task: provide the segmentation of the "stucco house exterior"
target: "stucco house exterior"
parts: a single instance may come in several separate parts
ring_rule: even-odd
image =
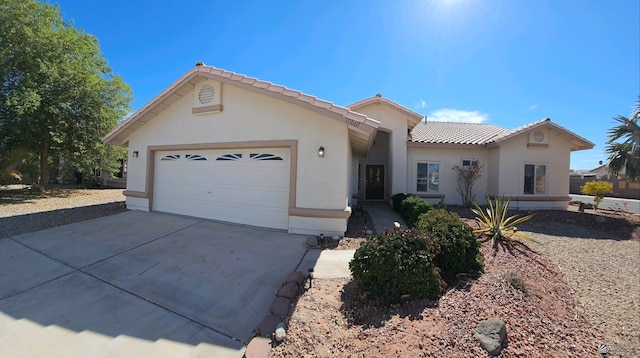
[[[482,174],[473,189],[482,204],[485,194],[509,196],[517,208],[566,208],[569,201],[569,159],[571,151],[593,148],[593,143],[546,119],[511,130],[491,125],[429,122],[421,115],[379,95],[346,106],[340,106],[279,85],[199,63],[103,138],[105,143],[128,147],[127,207],[134,210],[159,211],[283,230],[293,233],[339,235],[344,234],[352,206],[363,200],[389,200],[395,193],[416,193],[431,201],[459,205],[461,200],[456,188],[454,166],[482,165]]]

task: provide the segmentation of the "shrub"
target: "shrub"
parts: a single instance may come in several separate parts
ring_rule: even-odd
[[[436,209],[421,215],[415,229],[428,231],[433,234],[438,242],[439,252],[435,255],[434,260],[435,265],[440,268],[442,277],[449,282],[455,281],[457,274],[472,270],[476,271],[482,270],[483,266],[482,261],[479,255],[481,243],[476,238],[471,228],[465,223],[460,218],[456,213],[449,213],[440,209]]]
[[[507,217],[510,200],[500,197],[496,197],[494,202],[487,195],[487,200],[488,206],[485,213],[476,202],[473,203],[472,212],[476,215],[475,219],[480,228],[472,232],[490,237],[494,248],[497,248],[498,242],[511,243],[519,238],[538,243],[537,241],[526,235],[518,232],[516,225],[524,222],[532,218],[533,214],[527,215],[523,217],[518,217],[518,215]]]
[[[437,244],[432,235],[424,231],[396,229],[386,231],[370,238],[356,251],[353,259],[349,264],[352,275],[357,282],[359,289],[367,299],[381,299],[385,304],[398,302],[407,296],[411,299],[436,299],[440,294],[443,288],[440,275],[432,260],[438,249]]]
[[[432,204],[426,201],[422,198],[418,196],[414,195],[409,195],[402,201],[401,206],[400,214],[408,226],[411,228],[415,227],[416,224],[420,215],[425,213],[433,209]]]
[[[594,208],[597,209],[600,203],[603,199],[605,194],[610,193],[613,189],[613,184],[605,181],[590,181],[581,186],[581,193],[586,195],[590,195],[594,196]]]
[[[396,212],[400,213],[401,211],[401,206],[402,202],[407,196],[407,194],[401,193],[397,193],[399,194],[395,194],[392,198],[393,207]]]
[[[499,281],[502,286],[508,286],[526,293],[527,291],[527,287],[526,283],[522,277],[518,273],[514,271],[509,271],[500,275]]]

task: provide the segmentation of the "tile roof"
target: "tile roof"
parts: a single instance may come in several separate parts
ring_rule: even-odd
[[[484,145],[492,143],[498,143],[543,126],[550,127],[564,135],[573,143],[572,150],[590,149],[594,147],[593,143],[582,137],[553,122],[548,117],[522,126],[511,130],[488,124],[465,123],[451,122],[422,122],[415,127],[411,132],[410,141],[415,143],[477,145]]]
[[[411,132],[411,142],[446,144],[469,144],[482,145],[503,134],[509,130],[496,126],[488,124],[462,123],[450,122],[420,122]]]
[[[194,68],[186,73],[137,111],[126,119],[118,126],[103,138],[103,142],[110,144],[123,145],[128,141],[128,136],[145,123],[160,113],[163,109],[168,107],[176,98],[181,98],[184,93],[179,93],[184,88],[192,88],[194,81],[199,77],[209,78],[281,99],[310,109],[347,124],[351,137],[358,140],[358,151],[367,153],[373,139],[373,134],[379,126],[380,122],[365,115],[350,109],[286,87],[211,66],[207,66],[199,61]]]
[[[383,98],[381,94],[377,94],[373,97],[370,97],[351,104],[345,107],[355,110],[357,110],[370,104],[383,103],[401,112],[410,117],[416,121],[421,121],[424,117],[424,116],[414,111],[387,98]]]

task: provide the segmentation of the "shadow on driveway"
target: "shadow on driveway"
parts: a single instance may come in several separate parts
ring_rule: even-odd
[[[0,319],[0,340],[4,350],[11,348],[4,345],[22,320],[38,323],[41,330],[55,326],[74,331],[80,346],[83,335],[77,333],[88,331],[111,337],[127,336],[150,341],[167,340],[192,345],[206,344],[222,348],[226,355],[238,356],[269,308],[275,292],[287,274],[296,269],[306,250],[304,236],[172,215],[131,211],[123,213],[0,240],[0,271],[8,273],[0,276]],[[43,337],[42,331],[24,333],[37,337]],[[60,337],[48,337],[53,345]]]

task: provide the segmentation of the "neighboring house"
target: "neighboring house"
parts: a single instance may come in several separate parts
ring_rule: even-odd
[[[575,179],[590,179],[588,178],[596,179],[596,173],[594,173],[590,170],[571,170],[570,173],[570,178]]]
[[[345,232],[352,206],[360,200],[388,200],[395,193],[415,193],[435,202],[443,198],[447,204],[460,204],[460,196],[456,191],[455,165],[482,165],[482,175],[476,184],[475,191],[481,204],[485,194],[509,196],[516,208],[566,208],[569,200],[569,159],[571,151],[593,148],[592,143],[546,119],[513,130],[482,124],[423,122],[423,116],[379,95],[343,107],[288,88],[198,63],[195,68],[185,74],[105,137],[105,143],[128,146],[127,205],[128,209],[166,212],[284,230],[294,233],[339,235]]]
[[[609,164],[605,164],[591,170],[589,172],[593,173],[596,179],[626,179],[626,168],[623,167],[618,175],[616,176],[611,175],[609,171]]]

